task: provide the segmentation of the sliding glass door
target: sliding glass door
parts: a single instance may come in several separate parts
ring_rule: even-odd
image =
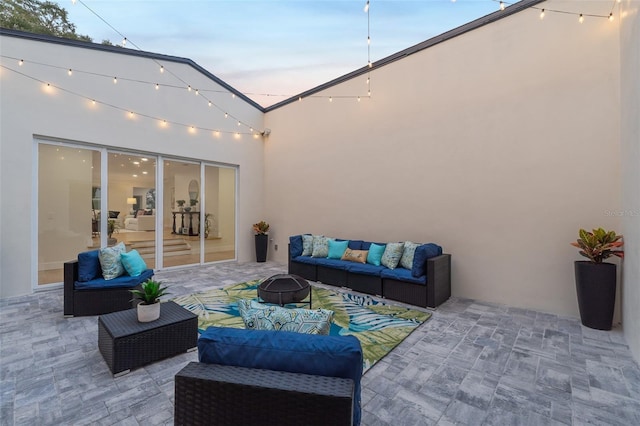
[[[100,178],[101,167],[99,150],[55,144],[38,143],[38,203],[37,207],[38,251],[38,285],[63,282],[63,263],[77,258],[77,254],[94,246],[94,237],[100,234],[100,223],[96,219],[99,212],[101,195]]]
[[[37,228],[38,232],[38,285],[63,282],[63,262],[76,259],[79,252],[124,243],[128,251],[135,249],[140,253],[149,267],[155,269],[236,259],[236,168],[194,161],[171,159],[137,153],[120,152],[97,148],[42,141],[37,144],[38,186]],[[156,257],[162,249],[162,262]],[[157,165],[161,160],[162,169],[157,171]]]

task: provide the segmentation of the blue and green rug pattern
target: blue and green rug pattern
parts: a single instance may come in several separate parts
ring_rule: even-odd
[[[391,305],[366,295],[355,294],[312,286],[313,309],[325,309],[334,311],[333,322],[330,332],[331,335],[353,335],[360,340],[364,358],[364,371],[366,371],[387,354],[421,324],[430,318],[431,313],[395,305]],[[210,326],[218,326],[244,328],[244,324],[238,310],[237,301],[241,299],[257,299],[257,288],[262,280],[255,280],[244,283],[235,284],[224,288],[218,288],[207,292],[177,297],[173,301],[199,316],[198,325],[200,333]],[[308,305],[294,305],[298,307],[308,307]]]

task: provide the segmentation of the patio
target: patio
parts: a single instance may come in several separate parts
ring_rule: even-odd
[[[435,311],[433,317],[421,326],[363,377],[363,425],[490,424],[583,424],[634,425],[640,423],[640,371],[619,329],[603,332],[582,327],[578,319],[466,299],[452,298]],[[124,376],[113,379],[97,348],[97,317],[62,318],[62,288],[0,301],[0,354],[1,424],[6,425],[59,424],[142,425],[173,424],[173,377],[187,362],[197,360],[197,352],[186,353],[133,371]],[[284,265],[270,261],[265,263],[226,263],[157,273],[156,277],[170,286],[171,297],[286,272]]]

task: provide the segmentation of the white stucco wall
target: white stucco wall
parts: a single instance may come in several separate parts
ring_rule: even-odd
[[[167,71],[161,74],[158,65],[152,59],[5,36],[0,39],[3,65],[16,71],[1,69],[0,122],[0,218],[12,218],[8,221],[0,221],[0,298],[29,293],[37,277],[32,252],[37,240],[36,216],[29,216],[37,207],[35,192],[34,135],[50,138],[191,159],[198,159],[239,166],[238,205],[238,229],[248,231],[239,233],[237,244],[239,261],[249,261],[253,255],[251,225],[263,212],[263,192],[258,184],[263,176],[263,141],[246,135],[240,138],[224,133],[217,137],[210,132],[198,131],[194,133],[172,123],[162,129],[158,122],[139,116],[129,120],[126,113],[100,104],[93,107],[89,101],[60,90],[46,90],[43,84],[17,73],[21,73],[100,101],[151,116],[205,128],[217,128],[234,132],[238,127],[233,119],[224,119],[224,111],[261,130],[264,116],[259,109],[228,93],[205,92],[221,110],[209,106],[201,97],[182,88],[164,87],[157,91],[152,86],[126,81],[125,78],[177,85],[183,85],[169,70],[199,90],[221,90],[220,86],[187,64],[162,60]],[[121,80],[114,85],[112,80],[81,73],[77,70],[116,76]],[[18,61],[6,57],[22,58],[26,62],[18,67]],[[76,70],[71,77],[67,75],[68,67]],[[39,65],[33,62],[61,67],[56,68]]]
[[[579,228],[603,227],[620,230],[620,219],[603,212],[621,208],[620,124],[619,23],[592,19],[579,26],[574,17],[560,14],[541,22],[535,10],[527,10],[372,71],[372,99],[341,99],[337,96],[365,94],[365,75],[321,92],[335,97],[332,103],[325,99],[305,99],[266,113],[266,126],[273,130],[265,146],[266,212],[273,228],[271,254],[284,263],[288,236],[308,232],[334,237],[387,241],[437,242],[452,256],[452,295],[578,316],[573,267],[579,256],[569,243],[576,240]]]
[[[640,2],[628,0],[622,2],[620,18],[621,26],[620,38],[621,52],[621,118],[622,174],[622,211],[621,222],[625,245],[625,254],[622,290],[623,298],[622,310],[623,326],[626,339],[634,354],[636,361],[640,363],[640,76]]]

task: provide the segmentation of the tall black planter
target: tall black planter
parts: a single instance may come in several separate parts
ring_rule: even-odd
[[[266,262],[268,243],[268,235],[264,234],[255,234],[255,244],[256,258],[257,262]]]
[[[598,264],[587,261],[575,261],[575,275],[577,296],[582,324],[590,328],[602,330],[611,330],[614,310],[616,287],[616,265],[609,263],[602,263]]]

